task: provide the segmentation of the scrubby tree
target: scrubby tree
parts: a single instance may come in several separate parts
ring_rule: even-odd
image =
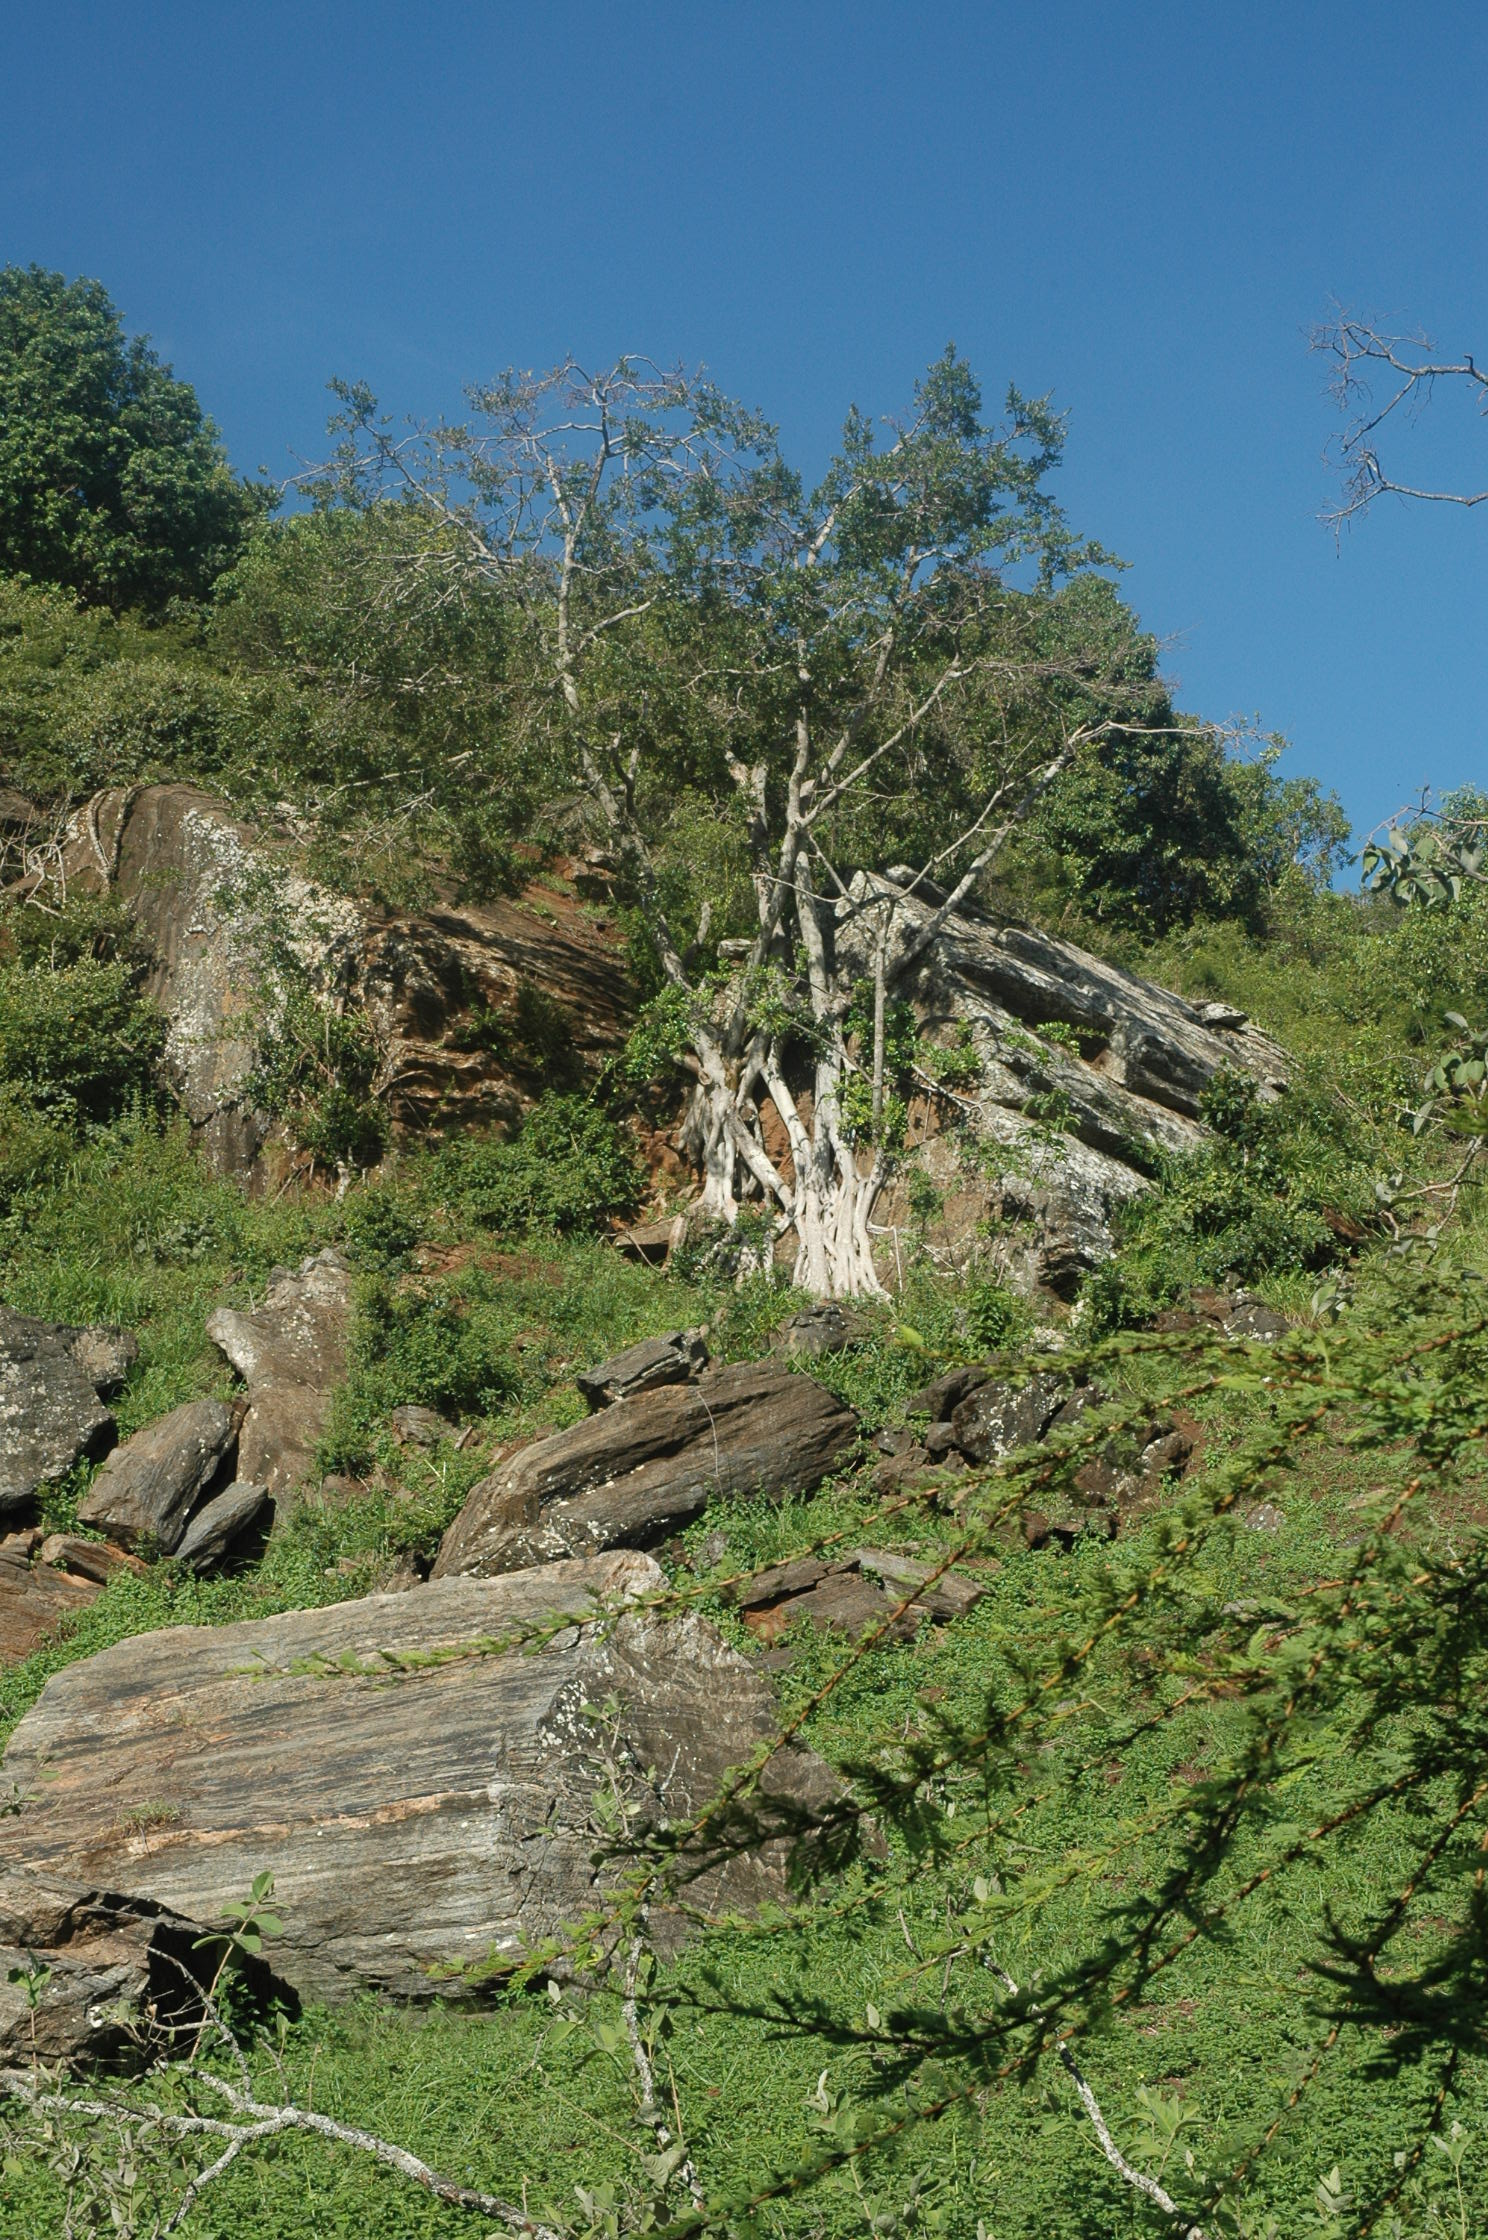
[[[0,270],[0,568],[65,587],[92,603],[157,610],[174,596],[202,597],[270,502],[266,492],[234,475],[213,424],[204,415],[193,390],[162,363],[143,336],[127,337],[119,314],[100,282],[62,276],[35,265]]]
[[[886,1038],[896,990],[1052,784],[1102,741],[1153,728],[1153,679],[1126,611],[1081,592],[1110,556],[1073,535],[1048,489],[1063,431],[1049,404],[1011,393],[1001,425],[989,425],[973,374],[951,349],[924,377],[904,418],[880,426],[854,409],[825,477],[813,488],[783,460],[772,429],[699,378],[628,360],[595,375],[571,363],[473,391],[468,423],[397,430],[363,387],[342,389],[341,446],[321,494],[370,506],[400,497],[449,532],[410,553],[408,568],[437,600],[471,576],[497,585],[520,618],[520,676],[504,709],[509,734],[541,737],[555,784],[567,782],[619,857],[656,960],[661,990],[650,1021],[694,1076],[687,1130],[704,1178],[700,1212],[728,1224],[750,1203],[795,1242],[795,1280],[821,1295],[876,1291],[870,1222],[894,1154],[885,1120]],[[685,861],[710,825],[727,876],[700,894]]]

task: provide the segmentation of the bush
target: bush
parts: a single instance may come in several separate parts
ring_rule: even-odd
[[[430,1178],[433,1194],[452,1206],[464,1218],[503,1234],[594,1228],[611,1216],[632,1211],[642,1197],[643,1173],[634,1151],[618,1124],[581,1094],[548,1092],[536,1102],[513,1139],[453,1142],[434,1156]]]
[[[506,1318],[494,1303],[464,1300],[448,1287],[435,1285],[400,1288],[383,1277],[371,1277],[360,1288],[349,1359],[347,1385],[337,1398],[319,1459],[328,1468],[363,1469],[370,1460],[376,1435],[396,1406],[415,1403],[455,1417],[496,1413],[518,1391],[521,1382],[511,1359]]]
[[[151,1099],[164,1038],[163,1023],[153,1008],[139,999],[130,968],[121,961],[83,957],[59,966],[0,965],[0,1092],[38,1117],[66,1127],[110,1121],[133,1104]]]
[[[1168,1163],[1156,1191],[1131,1203],[1120,1216],[1121,1250],[1089,1278],[1082,1295],[1086,1324],[1096,1335],[1142,1324],[1194,1285],[1256,1282],[1319,1271],[1340,1260],[1375,1217],[1373,1187],[1378,1147],[1369,1143],[1314,1071],[1308,1069],[1282,1100],[1263,1104],[1254,1081],[1235,1075],[1220,1075],[1201,1102],[1200,1116],[1212,1131],[1212,1141],[1194,1157]]]
[[[357,1192],[346,1202],[344,1235],[351,1256],[356,1266],[377,1273],[390,1273],[405,1267],[421,1235],[417,1214],[392,1186],[376,1183]]]

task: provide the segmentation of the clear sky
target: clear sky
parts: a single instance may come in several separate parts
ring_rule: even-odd
[[[1310,0],[898,5],[896,0],[630,0],[623,6],[339,0],[130,0],[129,6],[10,0],[0,41],[0,258],[94,275],[203,396],[239,466],[285,474],[320,450],[329,375],[367,378],[391,408],[454,409],[462,383],[505,367],[634,350],[693,361],[780,422],[787,447],[808,469],[824,460],[847,403],[892,412],[929,359],[953,338],[995,396],[1009,381],[1053,396],[1071,417],[1060,491],[1074,523],[1131,562],[1124,590],[1162,640],[1185,706],[1214,717],[1259,714],[1367,827],[1420,785],[1488,781],[1488,510],[1382,508],[1337,548],[1317,520],[1331,487],[1321,454],[1334,420],[1305,333],[1335,300],[1488,358],[1488,7],[1483,0]],[[1418,440],[1488,483],[1488,429],[1441,402]]]

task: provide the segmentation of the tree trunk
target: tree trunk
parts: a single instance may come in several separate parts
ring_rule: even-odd
[[[683,1136],[701,1171],[702,1187],[695,1209],[706,1220],[733,1227],[740,1211],[741,1166],[759,1186],[763,1212],[773,1217],[777,1234],[794,1232],[797,1245],[791,1280],[821,1299],[887,1295],[873,1263],[870,1222],[885,1175],[880,1158],[867,1159],[844,1136],[837,1107],[834,1070],[828,1062],[820,1070],[820,1090],[809,1127],[784,1080],[770,1070],[764,1080],[791,1142],[793,1174],[788,1182],[765,1151],[757,1105],[740,1106],[725,1080],[704,1076],[696,1085]]]

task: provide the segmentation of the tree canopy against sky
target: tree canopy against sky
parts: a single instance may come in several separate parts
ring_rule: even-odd
[[[266,493],[236,476],[190,385],[176,378],[142,336],[127,337],[120,316],[100,282],[66,277],[34,265],[0,270],[0,567],[69,588],[91,603],[159,610],[172,596],[200,597],[233,557],[268,502]]]
[[[919,959],[1055,784],[1108,741],[1193,738],[1157,680],[1153,648],[1102,577],[1112,557],[1071,531],[1049,488],[1064,430],[1047,403],[1010,392],[1001,422],[989,422],[971,369],[949,348],[918,384],[907,413],[882,423],[851,410],[837,455],[814,488],[787,463],[767,422],[731,403],[702,378],[629,359],[596,373],[569,362],[544,376],[510,375],[471,393],[471,421],[398,433],[364,388],[343,387],[342,447],[320,486],[327,503],[405,508],[401,599],[457,601],[472,582],[498,589],[516,627],[501,719],[507,745],[538,736],[556,787],[568,786],[616,851],[659,966],[658,1020],[696,1083],[686,1131],[704,1179],[699,1215],[732,1224],[747,1205],[796,1242],[796,1280],[818,1293],[874,1291],[871,1215],[896,1155],[888,1020]],[[772,1152],[770,1107],[790,1147]]]

